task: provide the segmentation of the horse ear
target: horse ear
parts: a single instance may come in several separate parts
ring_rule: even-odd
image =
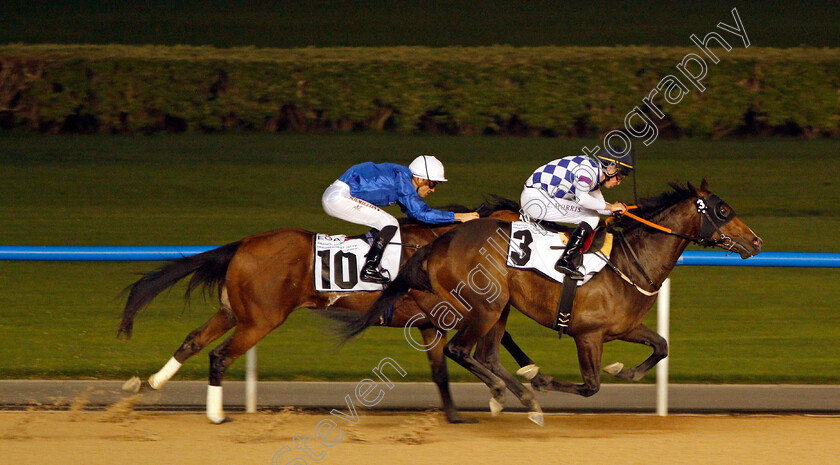
[[[704,178],[703,177],[700,188],[701,191],[708,192],[708,183],[706,179]]]
[[[691,191],[695,193],[695,195],[699,196],[700,194],[700,193],[696,187],[694,186],[689,182],[688,181],[687,185],[690,191]]]

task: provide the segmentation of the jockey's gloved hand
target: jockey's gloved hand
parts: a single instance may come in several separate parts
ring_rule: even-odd
[[[466,222],[474,219],[478,219],[480,215],[476,212],[468,212],[466,213],[456,213],[454,214],[456,223],[457,222]]]
[[[627,205],[621,202],[614,203],[607,203],[607,209],[612,212],[613,216],[617,217],[623,215],[628,210]]]

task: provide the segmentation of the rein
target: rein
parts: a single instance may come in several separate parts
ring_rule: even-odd
[[[711,247],[721,245],[727,246],[727,250],[731,251],[735,244],[719,229],[735,217],[734,211],[727,207],[721,199],[713,194],[695,198],[695,208],[700,216],[701,228],[701,234],[694,236],[690,236],[676,232],[669,228],[660,225],[628,212],[623,215],[659,231],[685,239],[704,247]],[[711,217],[707,200],[714,201],[713,208],[716,218]],[[713,241],[712,237],[716,231],[721,238]],[[635,205],[626,207],[628,210],[640,208]],[[606,222],[608,224],[614,219],[609,217]]]
[[[660,231],[670,235],[674,235],[688,240],[693,242],[697,242],[698,238],[696,237],[692,237],[675,232],[671,229],[652,222],[643,218],[628,212],[626,212],[621,216],[625,216],[652,228]],[[626,207],[628,210],[640,208],[636,205]],[[607,224],[615,218],[611,218],[607,219]]]

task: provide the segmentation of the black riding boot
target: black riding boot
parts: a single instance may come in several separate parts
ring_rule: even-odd
[[[377,233],[372,245],[366,257],[366,261],[360,273],[360,279],[365,282],[369,282],[381,284],[385,284],[389,283],[389,278],[383,275],[378,268],[386,247],[397,231],[397,226],[390,225],[385,227]]]
[[[580,223],[571,235],[564,251],[562,255],[555,265],[555,269],[572,279],[578,280],[583,279],[583,275],[577,268],[577,264],[586,236],[592,232],[592,227],[587,223]]]

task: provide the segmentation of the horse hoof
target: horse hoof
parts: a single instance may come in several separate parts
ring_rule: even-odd
[[[493,416],[498,416],[503,409],[503,405],[498,401],[494,398],[491,398],[489,402],[490,409],[492,417]]]
[[[539,426],[543,427],[544,425],[544,417],[543,413],[539,412],[529,412],[528,415],[528,419],[530,420]]]
[[[614,376],[618,376],[620,372],[624,369],[624,364],[620,362],[616,362],[603,368],[605,372]]]
[[[530,381],[537,375],[539,371],[539,366],[538,368],[535,364],[532,364],[522,367],[516,371],[516,374],[521,376]]]
[[[224,415],[224,412],[220,415],[216,415],[208,413],[207,416],[211,423],[216,424],[221,424],[228,423],[233,421],[233,419]]]
[[[126,392],[135,393],[140,392],[140,388],[142,383],[139,377],[135,376],[126,381],[123,385],[121,389]]]

